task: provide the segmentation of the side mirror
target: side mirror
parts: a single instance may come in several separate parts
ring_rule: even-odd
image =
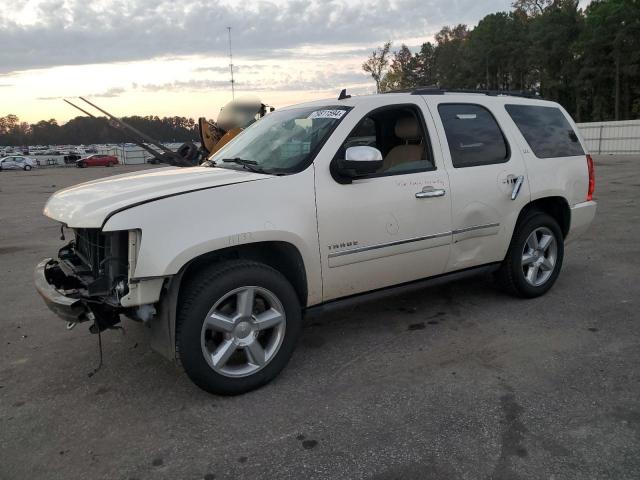
[[[341,159],[337,160],[337,165],[338,174],[351,179],[364,175],[372,174],[379,170],[383,165],[383,158],[381,153],[377,148],[366,146],[354,146],[346,149],[344,161]]]

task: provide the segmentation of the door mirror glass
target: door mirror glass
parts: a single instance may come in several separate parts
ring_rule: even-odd
[[[338,160],[337,164],[339,173],[345,177],[354,178],[360,176],[373,174],[381,168],[383,164],[383,159],[382,154],[377,148],[366,146],[354,146],[346,149],[344,160]]]
[[[383,159],[382,154],[377,148],[368,146],[353,146],[346,149],[345,158],[346,161],[366,162],[369,161],[382,161]]]

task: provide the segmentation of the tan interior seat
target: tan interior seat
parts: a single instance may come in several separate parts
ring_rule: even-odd
[[[383,171],[387,170],[403,163],[413,162],[423,160],[424,147],[422,143],[422,138],[418,121],[413,117],[404,117],[397,121],[395,127],[395,135],[403,140],[404,143],[395,147],[390,150],[384,159]]]

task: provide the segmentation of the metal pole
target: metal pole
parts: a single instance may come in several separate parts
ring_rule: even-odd
[[[159,154],[143,143],[139,141],[136,137],[131,135],[132,134],[121,127],[117,131],[124,131],[125,135],[129,137],[131,140],[142,148],[146,150],[152,155],[156,158],[159,158]],[[96,116],[90,113],[69,101],[64,99],[65,102],[84,113],[93,118],[97,118]],[[108,125],[113,128],[117,128],[112,125]],[[124,148],[123,150],[123,156],[124,154]]]
[[[598,154],[601,154],[602,132],[603,134],[603,125],[601,124],[599,128],[598,147]]]
[[[231,42],[231,27],[227,27],[228,33],[229,48],[230,68],[231,80],[232,96],[232,100],[236,99],[235,98],[234,84],[233,65],[232,51]]]
[[[152,144],[158,148],[162,151],[171,155],[175,153],[164,146],[150,137],[126,123],[119,118],[114,116],[82,97],[77,97],[98,110],[104,114],[110,119],[119,125],[129,130],[148,143]]]

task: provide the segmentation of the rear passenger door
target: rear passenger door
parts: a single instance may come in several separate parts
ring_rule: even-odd
[[[498,99],[480,98],[467,101],[468,96],[445,97],[424,97],[435,122],[449,175],[452,206],[452,249],[446,271],[452,271],[503,260],[509,245],[519,212],[530,200],[530,195],[523,158],[519,148],[508,140],[513,137],[503,106]]]

